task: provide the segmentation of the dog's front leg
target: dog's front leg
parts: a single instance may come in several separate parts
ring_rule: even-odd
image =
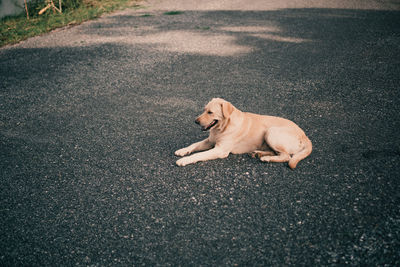
[[[204,140],[199,142],[194,143],[191,145],[187,147],[175,151],[175,155],[178,156],[185,156],[197,151],[201,151],[206,150],[212,148],[214,144],[211,142],[210,142],[208,138]]]
[[[216,147],[207,151],[197,153],[190,156],[184,157],[178,160],[176,163],[179,166],[183,166],[201,161],[214,160],[212,159],[222,158],[226,158],[229,154],[229,150],[228,152],[221,149],[221,148]]]

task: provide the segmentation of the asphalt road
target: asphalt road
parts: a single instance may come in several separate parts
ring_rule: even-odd
[[[399,178],[400,140],[400,21],[399,5],[392,1],[320,1],[201,1],[152,1],[142,4],[145,8],[125,11],[74,27],[62,29],[0,50],[0,266],[124,266],[295,265],[318,266],[331,265],[400,266],[400,182]],[[206,136],[193,121],[211,97],[224,97],[241,110],[290,118],[301,126],[313,142],[314,152],[292,171],[285,164],[260,162],[246,155],[232,155],[224,159],[177,167],[174,151]],[[166,11],[182,11],[167,15]]]

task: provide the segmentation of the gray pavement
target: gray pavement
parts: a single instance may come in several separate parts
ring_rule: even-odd
[[[400,266],[400,182],[399,178],[400,140],[398,132],[400,128],[400,5],[393,1],[320,1],[200,1],[151,1],[142,4],[145,8],[120,12],[74,27],[61,29],[0,50],[0,266],[141,266],[290,265],[323,266],[327,265]],[[246,155],[230,155],[227,159],[204,162],[180,168],[175,165],[174,150],[206,137],[193,120],[211,97],[224,97],[241,110],[290,118],[301,126],[313,142],[314,152],[293,171],[284,164],[262,163]],[[172,10],[183,11],[174,15],[165,15]]]

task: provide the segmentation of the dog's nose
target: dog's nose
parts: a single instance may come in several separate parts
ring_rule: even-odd
[[[200,122],[198,118],[195,120],[196,125],[197,124],[200,124]]]

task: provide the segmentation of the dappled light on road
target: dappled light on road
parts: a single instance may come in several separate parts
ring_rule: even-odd
[[[105,43],[132,46],[144,46],[150,50],[164,51],[182,54],[192,54],[216,56],[236,56],[245,55],[255,51],[257,48],[254,44],[254,40],[258,39],[267,42],[298,43],[309,42],[312,40],[304,38],[294,37],[285,35],[285,30],[276,25],[272,26],[272,22],[265,20],[266,26],[255,25],[229,26],[220,26],[190,27],[184,26],[180,29],[166,30],[155,26],[141,25],[144,19],[140,16],[132,17],[130,23],[134,23],[134,26],[119,25],[115,25],[114,21],[106,18],[102,28],[98,28],[96,22],[90,22],[84,25],[75,33],[78,38],[71,39],[67,38],[53,40],[52,42],[43,42],[36,44],[40,47],[78,47],[96,45]],[[53,33],[63,35],[62,31]],[[109,29],[113,29],[113,33],[109,34]],[[247,41],[242,41],[246,38],[251,38]],[[151,18],[146,18],[147,23]]]
[[[165,50],[170,52],[206,55],[221,56],[232,56],[247,53],[252,51],[252,47],[237,44],[235,36],[231,36],[222,34],[207,34],[202,32],[184,31],[167,31],[159,33],[142,36],[120,37],[114,38],[106,37],[106,42],[113,42],[129,44],[135,44],[154,45],[153,48],[161,51]]]

